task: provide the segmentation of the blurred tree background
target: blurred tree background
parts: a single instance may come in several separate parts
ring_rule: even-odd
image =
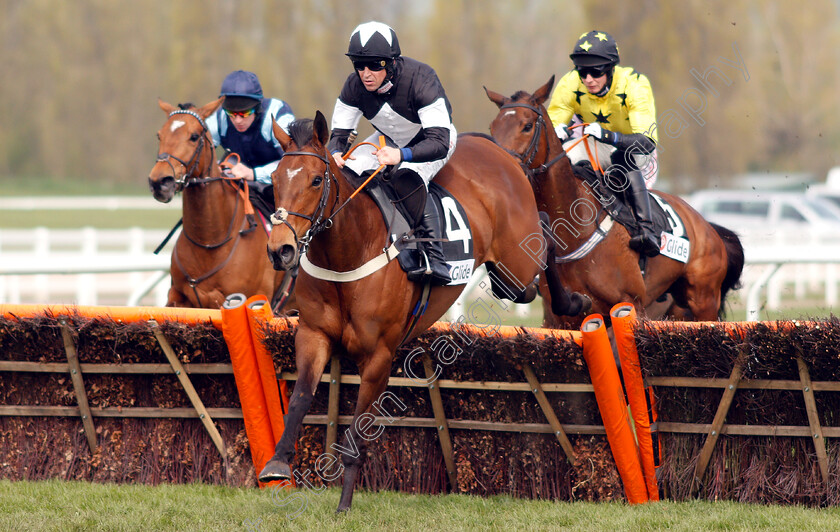
[[[533,91],[555,73],[559,77],[572,67],[568,55],[579,34],[594,28],[613,33],[619,44],[623,63],[648,75],[653,85],[660,128],[661,187],[680,193],[726,181],[732,175],[747,171],[812,172],[818,174],[839,163],[840,121],[835,116],[840,68],[840,21],[837,0],[814,0],[802,4],[777,0],[645,0],[636,2],[541,0],[297,0],[75,0],[0,0],[0,67],[4,73],[0,91],[0,185],[22,179],[48,182],[120,182],[143,194],[157,148],[155,134],[165,118],[156,101],[207,103],[216,97],[224,75],[239,68],[257,72],[267,95],[287,100],[298,117],[312,117],[318,108],[330,117],[337,94],[351,67],[344,55],[350,32],[358,23],[376,18],[391,25],[398,33],[404,53],[432,65],[440,75],[454,108],[454,120],[460,131],[486,131],[497,110],[485,97],[482,85],[508,95],[520,89]]]

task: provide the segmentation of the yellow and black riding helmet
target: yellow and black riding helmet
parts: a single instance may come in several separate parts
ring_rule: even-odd
[[[579,67],[616,66],[619,62],[619,52],[617,44],[615,40],[610,34],[600,31],[594,30],[587,33],[582,34],[575,45],[570,57],[577,68]]]
[[[607,74],[607,81],[601,91],[594,96],[602,97],[609,91],[612,84],[614,69],[619,62],[619,53],[616,41],[609,33],[593,30],[580,36],[570,56],[581,78],[588,72]]]

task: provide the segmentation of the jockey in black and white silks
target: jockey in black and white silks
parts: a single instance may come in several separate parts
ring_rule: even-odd
[[[358,26],[351,35],[347,55],[353,63],[355,72],[348,76],[336,102],[331,125],[332,132],[328,147],[339,167],[346,166],[358,174],[375,169],[383,164],[397,166],[392,174],[394,180],[408,179],[407,173],[417,174],[426,186],[451,157],[456,145],[457,133],[451,119],[451,107],[439,78],[430,66],[402,55],[396,33],[388,26],[379,22],[368,22]],[[377,130],[367,141],[377,145],[380,134],[386,138],[386,147],[377,150],[364,145],[345,162],[340,155],[345,151],[349,135],[357,126],[363,116]],[[444,261],[441,242],[427,242],[424,248],[429,259],[433,284],[447,284],[451,278]],[[424,213],[416,228],[417,236],[440,240],[440,215],[432,200],[425,202]],[[421,280],[424,268],[408,274],[415,280]]]

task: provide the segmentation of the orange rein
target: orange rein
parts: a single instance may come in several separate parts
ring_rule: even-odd
[[[381,134],[379,137],[379,146],[376,145],[370,142],[361,142],[352,147],[341,158],[346,161],[353,152],[359,147],[363,145],[368,145],[372,146],[378,150],[385,147],[385,139]],[[386,165],[383,164],[378,167],[376,171],[371,174],[349,197],[345,204],[351,200],[371,181],[373,177],[377,175]]]
[[[598,158],[594,156],[588,144],[589,143],[584,142],[584,146],[587,152],[587,155],[594,169],[602,174],[605,172],[601,167]],[[581,142],[585,140],[591,136],[587,134],[578,139],[565,151],[569,151],[575,147]],[[571,129],[579,127],[584,127],[588,124],[583,123],[581,124],[577,124],[570,126],[570,130]]]
[[[230,169],[240,163],[240,155],[234,152],[229,152],[219,164],[219,165],[222,170],[221,175],[222,179],[229,183],[235,180],[240,180],[243,178],[238,178],[229,173]],[[245,213],[247,215],[254,215],[253,207],[250,201],[249,192],[249,187],[247,185],[243,187],[238,187],[238,192],[244,203]],[[236,162],[231,162],[230,159],[234,159],[235,158]]]

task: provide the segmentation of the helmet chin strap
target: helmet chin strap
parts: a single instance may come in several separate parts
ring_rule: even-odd
[[[390,62],[386,68],[387,75],[381,86],[375,91],[379,94],[384,94],[391,90],[394,85],[392,80],[395,74],[396,70],[396,59],[392,58],[391,57]]]
[[[384,81],[380,87],[375,91],[379,94],[383,94],[386,93],[393,88],[393,84],[391,80],[390,79],[385,81]]]
[[[602,97],[606,95],[609,91],[612,85],[614,69],[615,67],[613,66],[608,73],[606,82],[599,92],[593,95],[597,97]]]

